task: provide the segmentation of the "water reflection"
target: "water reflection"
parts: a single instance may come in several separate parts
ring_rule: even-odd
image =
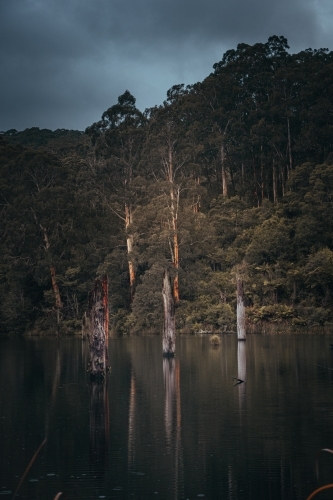
[[[240,380],[238,389],[239,393],[239,403],[240,413],[242,414],[245,408],[246,392],[246,343],[239,340],[238,344],[237,355],[238,376],[239,382]]]
[[[89,453],[91,463],[99,469],[103,470],[107,467],[108,463],[109,437],[109,416],[108,393],[108,382],[107,381],[90,382],[90,410],[89,433]]]
[[[173,477],[173,492],[174,498],[180,498],[183,484],[183,462],[181,436],[181,402],[180,379],[180,371],[179,360],[174,358],[164,357],[163,362],[164,392],[165,401],[164,408],[164,416],[166,440],[166,451],[170,456],[172,461]]]
[[[135,462],[135,423],[136,401],[136,384],[134,374],[132,368],[131,378],[130,393],[129,410],[128,433],[128,466],[130,473],[133,469],[133,466]]]
[[[45,437],[45,425],[48,432],[48,440],[36,459],[20,490],[20,495],[30,499],[53,498],[58,491],[65,491],[70,499],[97,498],[131,498],[138,500],[157,497],[161,500],[195,498],[241,500],[304,500],[316,487],[332,481],[331,454],[320,456],[320,475],[316,478],[315,457],[319,449],[332,448],[333,438],[332,416],[333,354],[329,347],[330,338],[311,336],[280,337],[248,336],[246,343],[238,343],[236,336],[225,335],[218,350],[212,349],[208,338],[178,338],[176,359],[162,359],[160,337],[111,339],[110,360],[113,368],[107,384],[88,384],[86,349],[80,339],[60,339],[59,343],[49,339],[26,340],[22,339],[0,342],[0,377],[4,382],[0,387],[0,493],[14,491],[33,454]],[[234,376],[247,382],[235,386]]]

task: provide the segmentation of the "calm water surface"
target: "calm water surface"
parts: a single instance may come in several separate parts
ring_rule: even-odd
[[[11,498],[28,464],[45,437],[47,441],[34,462],[19,490],[18,498],[52,500],[57,492],[64,491],[69,500],[106,498],[123,499],[224,499],[228,500],[305,499],[316,487],[333,481],[333,455],[322,453],[319,458],[319,475],[316,474],[316,453],[323,448],[333,448],[333,351],[329,346],[332,337],[324,336],[299,335],[295,336],[249,336],[245,343],[237,343],[235,336],[223,336],[220,347],[212,348],[208,338],[177,338],[177,356],[174,360],[162,359],[161,337],[150,337],[109,339],[109,353],[112,370],[106,385],[90,385],[86,370],[88,360],[87,343],[77,339],[0,339],[0,497]],[[233,377],[247,381],[237,385]],[[317,498],[333,498],[332,492]]]

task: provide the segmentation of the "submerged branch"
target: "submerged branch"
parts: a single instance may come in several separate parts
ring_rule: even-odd
[[[14,499],[18,492],[25,478],[36,459],[39,453],[43,447],[46,443],[47,442],[47,438],[45,438],[33,456],[28,465],[16,489],[12,498],[14,500]]]

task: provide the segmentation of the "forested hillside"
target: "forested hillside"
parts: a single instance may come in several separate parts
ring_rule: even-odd
[[[58,130],[54,132],[35,128],[20,132],[10,130],[0,135],[1,254],[0,271],[0,316],[1,334],[29,331],[55,332],[57,323],[62,333],[80,329],[89,291],[96,276],[107,272],[109,279],[111,329],[117,333],[161,331],[162,305],[161,291],[163,270],[168,268],[172,276],[178,330],[182,332],[207,331],[229,331],[235,329],[236,273],[242,276],[248,304],[248,323],[279,322],[292,325],[333,325],[333,230],[332,207],[333,185],[333,52],[322,49],[289,54],[285,37],[272,36],[267,42],[253,45],[239,44],[235,50],[227,51],[205,80],[190,86],[176,85],[169,90],[164,104],[139,112],[132,94],[128,90],[103,113],[100,121],[91,125],[85,132]]]

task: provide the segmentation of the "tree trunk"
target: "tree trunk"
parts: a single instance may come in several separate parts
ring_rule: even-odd
[[[125,205],[125,221],[126,235],[127,249],[128,257],[129,275],[130,285],[131,297],[133,298],[134,293],[135,277],[135,269],[133,261],[131,259],[131,253],[133,250],[133,235],[132,235],[128,233],[128,229],[130,225],[132,222],[132,215],[131,208],[127,205]]]
[[[63,303],[62,302],[58,285],[56,279],[56,274],[55,269],[51,264],[50,268],[50,272],[51,276],[52,286],[55,296],[55,304],[57,316],[57,330],[58,336],[60,333],[60,322],[61,318],[60,311],[63,307]]]
[[[222,193],[224,196],[228,196],[228,190],[227,175],[225,163],[225,153],[224,146],[222,143],[221,148],[221,164],[222,184]]]
[[[237,278],[237,332],[238,340],[246,340],[245,315],[244,292],[242,280],[238,277]]]
[[[289,174],[291,171],[293,166],[292,161],[292,157],[291,142],[290,123],[289,117],[287,117],[287,122],[288,140],[288,147],[289,159],[288,174],[288,180],[289,178]]]
[[[277,186],[276,169],[275,164],[273,159],[272,171],[273,177],[273,204],[276,205],[277,201]]]
[[[90,378],[104,380],[109,369],[108,350],[108,285],[107,276],[103,276],[102,279],[96,279],[95,281],[94,288],[90,294],[89,300],[90,316],[90,330],[89,337],[90,357],[89,366]]]
[[[178,276],[179,262],[179,252],[178,229],[178,217],[179,195],[179,188],[175,194],[175,186],[172,184],[170,187],[171,211],[172,222],[173,236],[173,265],[176,269],[176,273],[174,278],[173,295],[175,303],[178,303],[180,299],[179,292],[179,280]]]
[[[166,356],[171,356],[171,357],[175,355],[175,315],[174,302],[172,293],[172,289],[170,279],[168,271],[166,270],[163,277],[163,286],[162,291],[164,310],[164,320],[163,343],[163,355]]]
[[[263,147],[261,144],[260,166],[261,185],[261,203],[263,203],[264,198],[265,194],[264,191],[265,187],[264,176],[264,170],[263,151]]]
[[[174,278],[173,298],[174,298],[175,303],[178,303],[180,299],[179,288],[179,278],[178,274],[179,264],[179,250],[178,235],[176,231],[174,234],[174,266],[176,269],[176,274]]]
[[[55,295],[56,308],[61,309],[63,308],[63,304],[61,298],[59,288],[56,279],[56,272],[54,267],[52,266],[51,265],[50,270],[51,278],[53,290]]]

